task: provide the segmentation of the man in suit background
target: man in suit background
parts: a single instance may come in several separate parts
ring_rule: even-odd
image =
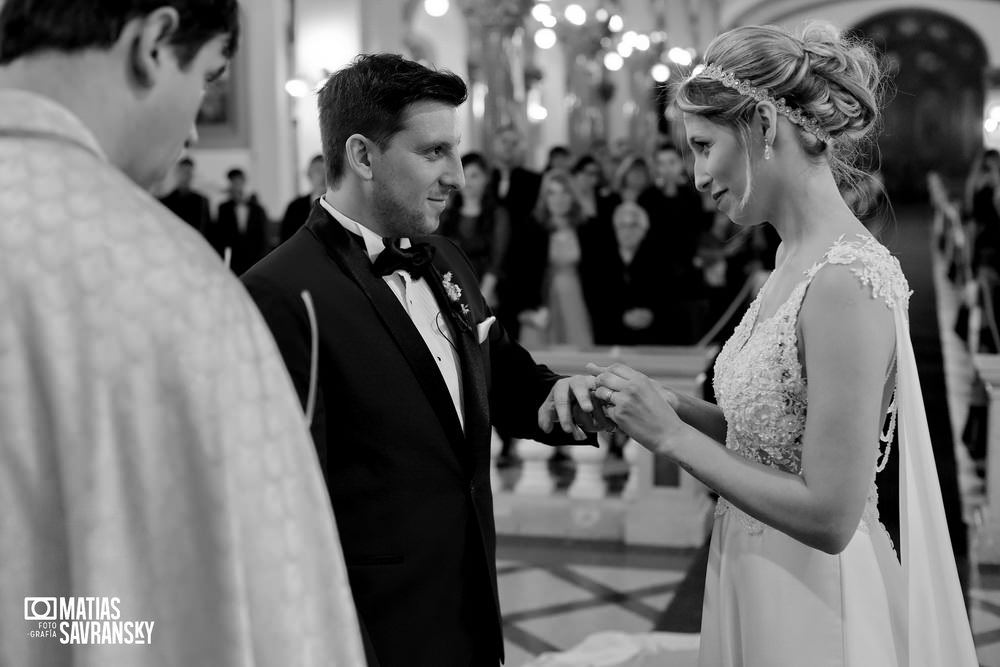
[[[287,207],[281,223],[279,244],[285,242],[303,225],[309,216],[313,203],[326,192],[326,171],[322,154],[313,156],[308,165],[306,175],[310,184],[310,191],[292,200]]]
[[[532,220],[532,213],[538,201],[541,183],[541,175],[523,166],[524,160],[523,137],[515,125],[503,125],[496,133],[493,147],[495,167],[491,176],[490,189],[496,200],[507,210],[511,228],[509,245],[497,290],[499,299],[498,316],[508,333],[517,340],[521,326],[517,316],[528,307],[532,292],[532,287],[523,274],[523,261],[522,250],[530,245],[535,226]]]
[[[588,440],[567,416],[572,401],[589,413],[591,377],[560,378],[538,364],[494,321],[471,264],[453,241],[433,234],[450,193],[463,186],[457,108],[466,98],[466,85],[457,75],[430,69],[392,54],[365,55],[332,76],[319,94],[320,120],[328,187],[303,228],[242,277],[271,327],[307,411],[315,404],[312,429],[339,528],[370,665],[384,667],[495,667],[504,655],[495,572],[495,531],[489,473],[491,423],[506,434],[562,445]],[[547,431],[557,409],[562,427],[549,434],[539,428],[540,412]],[[311,337],[318,336],[318,359],[311,358]],[[309,310],[301,292],[307,291],[315,308]],[[596,426],[577,411],[577,420]]]
[[[209,202],[204,195],[192,187],[194,172],[194,161],[188,157],[184,157],[177,164],[175,170],[175,188],[159,201],[204,236],[207,232],[212,221]]]
[[[269,221],[267,214],[254,195],[248,192],[246,186],[246,174],[242,169],[234,168],[227,172],[229,198],[219,205],[216,223],[213,228],[212,243],[220,255],[224,256],[227,247],[231,251],[230,269],[239,276],[265,255],[269,248]]]

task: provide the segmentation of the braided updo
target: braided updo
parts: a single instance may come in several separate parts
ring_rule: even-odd
[[[705,61],[756,87],[766,88],[775,99],[783,98],[788,106],[815,120],[831,137],[829,144],[797,126],[797,136],[808,155],[825,156],[842,191],[853,189],[861,193],[863,182],[871,178],[864,168],[864,160],[870,153],[880,121],[883,90],[883,74],[879,59],[870,45],[858,40],[842,36],[830,23],[810,21],[795,36],[776,26],[746,26],[733,29],[716,37],[706,50]],[[706,117],[713,121],[736,127],[742,136],[749,168],[750,124],[757,101],[710,78],[694,76],[683,81],[676,90],[676,104],[681,111]]]

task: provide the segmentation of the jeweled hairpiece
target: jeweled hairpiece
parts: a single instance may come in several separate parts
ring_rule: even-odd
[[[745,80],[738,79],[731,73],[727,72],[717,65],[708,63],[697,75],[718,81],[727,87],[735,90],[742,95],[760,102],[770,102],[775,105],[778,112],[786,117],[791,122],[801,127],[826,143],[832,143],[831,135],[820,127],[819,123],[813,118],[803,113],[800,109],[789,107],[783,98],[775,99],[767,89],[762,87],[755,87]]]

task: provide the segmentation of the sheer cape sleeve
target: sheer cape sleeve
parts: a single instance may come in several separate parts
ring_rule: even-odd
[[[978,663],[944,512],[943,503],[905,309],[901,303],[894,307],[897,357],[897,399],[899,439],[899,499],[901,555],[906,598],[908,664],[914,667],[947,665],[974,666]]]

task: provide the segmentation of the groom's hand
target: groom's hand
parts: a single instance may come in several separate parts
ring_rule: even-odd
[[[586,375],[577,375],[558,380],[539,409],[538,414],[538,425],[545,432],[549,434],[557,421],[565,433],[572,433],[576,440],[583,440],[587,437],[585,432],[593,432],[610,429],[610,424],[600,409],[595,405],[591,393],[595,386],[595,377]]]

